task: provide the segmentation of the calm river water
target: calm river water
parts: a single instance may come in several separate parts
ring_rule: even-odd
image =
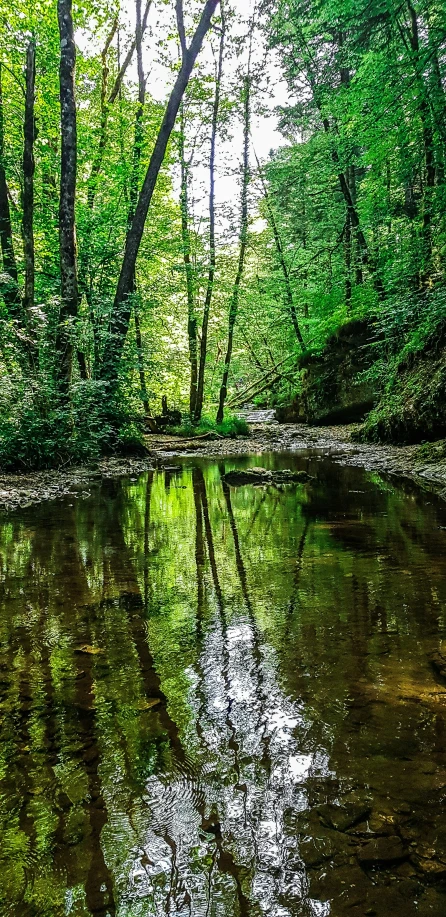
[[[319,455],[280,455],[215,463],[194,461],[134,479],[97,485],[91,492],[0,519],[0,917],[160,917],[167,914],[194,917],[445,917],[446,907],[446,684],[437,678],[428,656],[446,648],[446,507],[432,498],[357,469],[344,469]],[[225,469],[258,464],[306,469],[315,477],[309,485],[228,488],[221,479]]]

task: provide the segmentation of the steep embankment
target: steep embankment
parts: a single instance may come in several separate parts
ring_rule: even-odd
[[[446,436],[446,322],[442,322],[418,348],[396,360],[384,390],[375,408],[367,417],[359,435],[360,439],[366,442],[415,443],[437,440]]]
[[[278,415],[280,422],[300,422],[319,425],[362,422],[362,426],[354,435],[358,441],[379,443],[412,444],[438,440],[446,436],[446,322],[442,323],[426,337],[420,336],[418,345],[395,353],[377,333],[374,322],[363,320],[348,323],[329,339],[322,353],[306,355],[301,361],[301,389],[291,405],[279,409]]]
[[[278,408],[277,414],[280,422],[292,422],[322,425],[361,422],[376,403],[378,395],[373,382],[366,376],[375,359],[374,346],[377,342],[373,321],[355,320],[341,327],[329,340],[321,353],[310,353],[301,358],[301,390],[290,406]]]

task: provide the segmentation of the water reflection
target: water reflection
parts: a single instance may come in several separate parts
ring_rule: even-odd
[[[7,518],[1,528],[0,745],[0,913],[8,917],[192,915],[196,917],[341,917],[352,915],[444,917],[446,876],[446,686],[436,681],[428,656],[445,641],[445,509],[414,492],[405,493],[375,476],[312,458],[269,457],[270,465],[306,467],[314,477],[313,484],[231,488],[221,479],[228,464],[192,464],[101,487],[88,500],[44,506]]]

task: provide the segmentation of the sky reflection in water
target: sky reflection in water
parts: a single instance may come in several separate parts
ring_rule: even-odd
[[[446,911],[446,727],[446,686],[436,681],[428,656],[445,641],[445,509],[432,498],[394,487],[375,475],[334,465],[319,457],[262,456],[271,467],[306,467],[315,478],[311,485],[229,489],[220,476],[235,462],[191,464],[96,488],[89,499],[42,506],[4,519],[1,527],[0,744],[0,914],[10,917],[192,915],[196,917],[311,917],[444,915]]]

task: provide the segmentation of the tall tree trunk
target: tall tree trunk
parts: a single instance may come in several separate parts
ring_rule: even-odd
[[[60,270],[61,276],[61,302],[58,329],[56,339],[56,348],[58,363],[56,371],[62,392],[68,392],[72,375],[74,322],[77,316],[78,304],[78,294],[75,219],[75,204],[77,161],[77,127],[75,93],[75,74],[76,54],[72,14],[72,0],[58,0],[58,18],[60,38],[60,97],[61,119],[61,173],[59,215]]]
[[[196,422],[200,421],[203,409],[205,376],[209,322],[214,286],[216,266],[215,213],[215,176],[216,146],[220,108],[226,28],[226,21],[224,0],[221,0],[221,25],[219,53],[215,82],[215,90],[212,119],[210,156],[209,165],[210,182],[209,205],[209,267],[205,300],[204,305],[201,332],[200,350],[195,417]]]
[[[358,247],[362,263],[371,273],[375,289],[380,300],[383,301],[386,296],[384,286],[375,260],[370,253],[368,245],[362,230],[357,209],[354,204],[347,178],[344,172],[339,169],[340,161],[336,148],[332,146],[331,156],[334,164],[338,170],[338,177],[342,194],[346,203],[347,213],[351,226],[355,232],[358,243]],[[330,124],[327,118],[323,118],[323,123],[324,129],[327,134],[331,134]]]
[[[34,235],[33,227],[34,213],[34,181],[35,163],[34,156],[35,122],[34,108],[35,92],[35,47],[34,42],[30,42],[27,50],[26,67],[26,91],[24,129],[23,174],[23,203],[22,229],[25,269],[25,277],[23,306],[29,320],[34,303],[35,270]]]
[[[233,347],[234,332],[238,311],[241,284],[244,270],[248,236],[248,190],[250,179],[249,148],[250,136],[251,110],[250,104],[252,79],[249,66],[248,73],[244,81],[244,144],[242,174],[242,185],[240,243],[238,265],[229,310],[228,339],[216,421],[220,424],[223,420],[229,373]]]
[[[344,238],[345,270],[345,302],[346,310],[348,317],[351,313],[352,299],[352,238],[350,213],[347,210]]]
[[[413,62],[418,93],[418,109],[421,121],[425,167],[425,179],[423,191],[423,226],[422,230],[423,244],[423,255],[420,276],[420,282],[424,287],[428,284],[432,270],[433,243],[432,238],[432,221],[433,189],[435,185],[436,170],[435,165],[433,128],[429,103],[424,82],[420,68],[422,64],[420,57],[419,30],[417,13],[411,1],[407,0],[407,8],[410,20],[410,26],[406,29],[402,29],[398,22],[402,38],[407,48],[407,36]]]
[[[135,119],[132,172],[130,182],[130,203],[128,217],[128,226],[131,226],[137,203],[140,168],[143,140],[143,119],[146,89],[146,84],[143,66],[142,47],[142,39],[145,26],[145,21],[141,19],[141,0],[136,0],[136,30],[135,34],[137,55],[138,87],[138,102]],[[143,347],[138,304],[135,298],[133,302],[134,312],[135,334],[137,350],[141,398],[146,419],[151,417],[144,363]],[[137,294],[136,273],[136,267],[133,278],[133,293]]]
[[[95,374],[98,374],[100,354],[99,349],[97,321],[94,310],[93,287],[93,279],[91,275],[91,262],[90,253],[93,225],[93,216],[95,201],[105,153],[109,139],[108,126],[111,107],[118,97],[120,99],[123,80],[137,48],[137,35],[135,29],[135,36],[122,63],[120,59],[118,17],[115,17],[101,54],[102,66],[99,138],[98,146],[94,157],[88,182],[87,202],[88,212],[87,226],[79,260],[79,297],[85,296],[88,306],[94,341],[94,352]],[[108,53],[116,33],[118,31],[118,72],[109,93],[109,76]],[[139,16],[141,41],[147,26],[152,0],[147,0],[143,16],[141,21],[141,6]],[[78,358],[81,367],[83,355],[78,352]]]
[[[115,297],[108,338],[104,350],[102,377],[108,380],[112,389],[117,385],[120,360],[130,321],[134,271],[148,212],[158,177],[182,99],[196,60],[208,31],[219,0],[207,0],[189,48],[183,47],[183,56],[182,65],[172,90],[137,203],[133,220],[127,232],[124,255]],[[178,21],[182,20],[182,4],[177,0]]]
[[[301,186],[302,191],[301,198],[302,206],[301,229],[302,247],[304,252],[306,252],[308,247],[307,218],[306,193],[306,175],[303,171]],[[308,291],[308,267],[304,267],[302,274],[303,281],[302,285],[305,292],[305,296],[303,308],[304,319],[306,320],[304,325],[306,334],[309,335],[309,327],[308,320],[309,316]]]
[[[362,285],[363,281],[363,276],[360,244],[356,235],[355,240],[354,253],[355,281],[357,285]],[[356,173],[356,167],[353,162],[348,169],[348,182],[353,203],[356,208],[357,205],[357,196]]]
[[[191,247],[189,223],[189,201],[188,194],[189,172],[189,165],[186,161],[185,154],[185,127],[184,104],[181,108],[181,124],[179,142],[179,151],[181,171],[181,185],[180,200],[182,235],[183,258],[185,267],[188,313],[188,336],[190,371],[190,384],[189,409],[191,417],[195,415],[197,395],[198,369],[197,322],[195,303],[195,294],[193,272],[191,257]]]
[[[8,279],[1,284],[1,291],[10,317],[16,320],[22,320],[22,303],[18,283],[18,272],[15,258],[7,183],[4,158],[4,151],[5,145],[1,61],[0,64],[0,243],[2,252],[3,272]]]
[[[282,241],[264,176],[256,153],[254,150],[258,169],[259,176],[261,180],[264,196],[270,220],[280,265],[283,273],[285,285],[286,299],[296,337],[303,351],[305,351],[305,343],[299,325],[293,294],[288,266],[286,262]]]

